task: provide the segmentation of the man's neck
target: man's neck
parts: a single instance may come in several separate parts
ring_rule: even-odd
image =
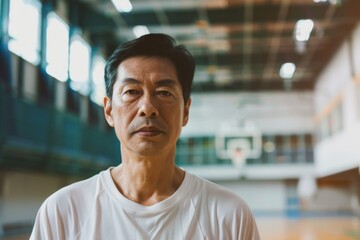
[[[185,174],[183,170],[175,166],[173,156],[167,156],[171,159],[161,159],[161,155],[154,158],[147,157],[145,158],[128,158],[131,156],[127,156],[127,158],[123,158],[123,162],[111,171],[112,177],[120,193],[130,200],[145,206],[149,206],[164,200],[172,195],[180,186],[184,178]]]

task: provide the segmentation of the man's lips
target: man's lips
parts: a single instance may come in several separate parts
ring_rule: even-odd
[[[159,134],[163,132],[164,131],[162,131],[158,128],[151,126],[145,126],[147,127],[143,127],[135,131],[135,133],[145,136],[154,136]]]

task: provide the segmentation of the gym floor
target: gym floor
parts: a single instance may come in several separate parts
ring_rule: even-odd
[[[257,223],[262,240],[351,240],[360,239],[360,217],[311,217],[307,218],[296,218],[292,219],[280,218],[258,218]]]

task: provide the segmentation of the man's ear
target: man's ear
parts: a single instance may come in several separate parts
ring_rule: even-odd
[[[182,124],[183,127],[187,125],[189,118],[189,113],[191,102],[191,98],[189,98],[185,104],[184,109],[183,123]]]
[[[109,97],[105,96],[103,100],[104,112],[105,117],[107,122],[109,125],[109,126],[114,127],[114,122],[112,114],[112,110],[111,99]]]

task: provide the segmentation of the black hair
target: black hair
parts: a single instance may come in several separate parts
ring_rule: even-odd
[[[176,69],[178,78],[182,88],[183,96],[185,102],[189,99],[195,70],[195,62],[189,51],[182,45],[177,45],[175,40],[172,37],[165,34],[147,34],[123,44],[119,46],[107,60],[105,68],[105,78],[106,92],[107,96],[111,98],[113,91],[113,86],[117,78],[117,74],[118,68],[121,62],[129,58],[137,56],[158,56],[168,58],[174,65]]]

